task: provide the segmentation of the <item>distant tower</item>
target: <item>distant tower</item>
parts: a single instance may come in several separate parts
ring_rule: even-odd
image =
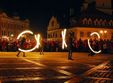
[[[110,15],[113,15],[113,0],[96,0],[96,9],[98,9],[98,10]]]
[[[84,0],[83,4],[81,8],[81,11],[86,11],[88,8],[89,4],[90,4],[96,1],[94,0]]]
[[[55,30],[59,28],[60,26],[58,22],[56,17],[52,16],[52,17],[49,22],[48,29],[49,30]]]

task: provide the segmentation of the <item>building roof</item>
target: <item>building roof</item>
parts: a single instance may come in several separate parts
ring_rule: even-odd
[[[83,11],[80,12],[79,15],[71,16],[70,19],[70,27],[78,26],[82,26],[86,27],[84,26],[91,27],[104,27],[102,28],[107,27],[112,28],[113,26],[112,22],[110,26],[109,22],[112,20],[113,22],[113,15],[109,15],[105,13],[100,11],[97,9],[96,10],[95,3],[90,3],[92,4],[89,4],[87,9]],[[87,23],[83,24],[83,21],[84,19],[89,20],[89,19],[93,22],[91,23]],[[99,21],[103,21],[100,23],[100,26],[98,23],[96,25],[94,21],[97,20],[97,22]],[[104,24],[106,25],[102,24],[105,20],[106,24]]]

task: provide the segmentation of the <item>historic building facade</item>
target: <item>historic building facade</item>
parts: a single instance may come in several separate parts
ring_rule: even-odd
[[[49,22],[47,34],[47,40],[50,41],[50,40],[55,41],[60,41],[62,40],[61,31],[66,28],[67,29],[67,33],[66,37],[68,37],[68,33],[73,31],[74,39],[78,40],[80,39],[84,40],[89,38],[91,33],[94,32],[98,32],[100,35],[102,40],[103,39],[108,39],[110,40],[113,36],[113,19],[112,15],[109,14],[112,14],[112,6],[108,7],[107,3],[108,4],[110,4],[111,0],[103,0],[103,3],[102,1],[102,0],[96,0],[95,7],[96,7],[94,11],[93,12],[93,13],[88,13],[90,12],[86,10],[89,10],[88,7],[89,4],[92,4],[91,2],[89,3],[88,0],[84,0],[86,1],[83,4],[82,11],[83,11],[81,15],[77,17],[75,16],[71,16],[70,19],[70,24],[71,26],[66,27],[62,27],[56,17],[52,16],[52,17]],[[92,38],[97,38],[97,36],[93,36]],[[105,10],[108,10],[109,7],[110,11],[110,12]],[[100,4],[102,3],[104,4],[102,5],[98,5]],[[101,9],[102,7],[102,11]],[[90,11],[92,12],[92,10]],[[106,13],[108,14],[105,14]]]
[[[49,24],[47,30],[47,40],[52,41],[50,40],[56,41],[61,39],[61,34],[60,34],[62,30],[60,27],[60,26],[56,18],[54,16],[50,19]]]
[[[113,27],[112,29],[113,25],[113,20],[106,20],[98,19],[84,18],[85,19],[81,19],[81,26],[77,26],[71,27],[67,29],[67,37],[69,32],[73,32],[75,39],[77,40],[81,39],[84,40],[89,38],[91,33],[94,32],[98,32],[100,35],[102,40],[103,39],[111,39],[111,38],[113,34]],[[47,34],[47,40],[56,41],[61,41],[62,39],[61,33],[65,27],[64,28],[60,27],[57,21],[57,20],[58,19],[53,16],[50,21],[49,24]],[[91,38],[95,38],[97,37],[93,37]]]
[[[3,12],[1,12],[0,15],[0,38],[4,38],[5,37],[10,38],[11,37],[16,38],[20,32],[22,32],[24,30],[29,29],[29,20],[25,19],[27,20],[20,20],[20,18],[16,16],[17,17],[12,17],[12,18],[7,16],[7,14]]]

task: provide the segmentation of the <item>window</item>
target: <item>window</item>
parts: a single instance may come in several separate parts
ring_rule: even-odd
[[[4,32],[3,30],[3,36],[7,35],[6,34],[5,30]]]
[[[106,21],[105,19],[102,23],[103,27],[104,26],[106,25]]]
[[[2,31],[2,36],[5,36],[6,34],[6,32],[4,31]]]
[[[92,21],[89,17],[88,22],[88,24],[92,24]]]
[[[52,35],[53,39],[54,37],[54,32]]]
[[[80,32],[80,37],[83,37],[84,36],[84,32]]]
[[[4,36],[4,31],[2,31],[2,36]]]
[[[111,26],[113,26],[113,21],[111,19],[109,22],[110,27]]]
[[[57,33],[55,33],[55,38],[57,38]]]
[[[94,22],[95,25],[98,25],[98,20],[97,18]]]
[[[48,38],[50,38],[50,34],[48,34]]]
[[[50,38],[52,38],[52,34],[50,34]]]
[[[11,32],[8,32],[8,36],[11,36]]]

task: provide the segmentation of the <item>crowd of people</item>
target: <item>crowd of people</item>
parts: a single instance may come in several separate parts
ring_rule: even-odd
[[[97,50],[102,50],[102,53],[112,53],[113,51],[113,40],[101,40],[103,39],[98,40],[94,39],[90,39],[90,44],[93,49],[99,51]],[[41,43],[43,47],[41,47],[41,50],[48,52],[58,52],[67,51],[67,49],[63,50],[61,46],[61,43],[63,42],[53,41],[46,41],[46,39],[43,39]],[[13,40],[15,39],[10,40],[4,39],[0,39],[0,51],[8,51],[6,52],[14,51],[18,51],[19,45],[20,47],[19,43],[20,44],[19,40]],[[72,44],[71,48],[72,46],[72,51],[77,52],[89,52],[90,49],[89,48],[87,40],[88,39],[84,40],[78,39],[80,40],[74,40],[73,39]],[[26,39],[25,43],[22,45],[24,45],[24,49],[28,49],[32,48],[36,45],[36,41],[34,40]],[[40,47],[35,50],[36,51],[40,51]],[[68,45],[68,42],[67,43]]]

